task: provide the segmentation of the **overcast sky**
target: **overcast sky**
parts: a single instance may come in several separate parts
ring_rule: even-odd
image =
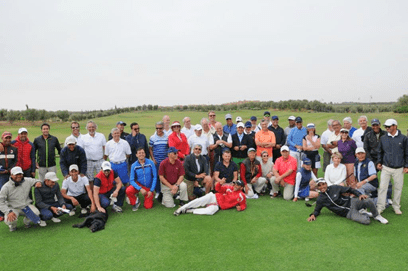
[[[302,99],[338,102],[351,101],[370,102],[395,101],[401,96],[408,93],[408,1],[327,1],[292,1],[288,0],[242,1],[176,1],[172,0],[158,1],[102,1],[98,0],[62,1],[10,1],[0,2],[0,108],[24,110],[27,103],[32,108],[51,110],[89,110],[142,105],[214,104],[242,100],[275,100]]]

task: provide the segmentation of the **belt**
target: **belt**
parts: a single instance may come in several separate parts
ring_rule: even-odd
[[[90,161],[93,162],[97,162],[101,160],[103,158],[96,160],[87,159]]]
[[[127,160],[124,160],[119,162],[115,162],[109,161],[112,163],[118,165],[123,163]]]

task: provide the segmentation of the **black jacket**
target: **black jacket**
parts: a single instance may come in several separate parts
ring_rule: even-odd
[[[376,134],[373,130],[367,133],[364,137],[364,150],[365,148],[367,158],[368,158],[375,162],[376,160],[377,162],[377,148],[379,144],[380,140],[381,137],[387,134],[386,133],[386,132],[380,129],[379,133],[379,137],[377,141],[377,137]]]
[[[207,160],[204,156],[200,155],[198,158],[198,162],[200,166],[200,170],[199,172],[197,166],[196,162],[196,158],[194,154],[191,154],[185,157],[184,164],[183,164],[185,171],[185,178],[190,181],[194,181],[196,180],[195,175],[203,173],[205,173],[209,176],[209,169]]]
[[[74,150],[72,151],[69,150],[68,146],[62,149],[60,156],[60,166],[63,176],[65,176],[69,174],[69,168],[72,164],[76,164],[77,165],[79,169],[79,173],[86,175],[87,169],[87,160],[85,152],[83,148],[79,146],[75,146]]]
[[[350,209],[351,201],[350,197],[341,195],[344,193],[350,193],[360,197],[361,193],[354,189],[350,187],[345,187],[337,185],[333,185],[328,187],[325,193],[320,193],[317,199],[316,204],[315,210],[312,214],[316,217],[320,214],[322,208],[325,207],[339,216],[346,217]]]
[[[61,206],[65,204],[64,198],[63,197],[60,191],[60,187],[57,181],[54,186],[52,188],[47,186],[44,182],[43,182],[41,187],[37,188],[34,190],[36,206],[40,209],[45,209],[43,208],[49,209],[51,206],[51,204],[58,202]]]
[[[393,168],[397,168],[408,167],[408,140],[406,136],[402,134],[400,130],[398,130],[398,135],[393,138],[387,134],[380,138],[380,141],[377,150],[377,164],[381,164],[388,167]]]
[[[59,155],[61,151],[61,147],[57,137],[55,137],[51,135],[48,136],[47,140],[44,139],[42,135],[34,139],[33,143],[35,148],[35,150],[37,153],[37,161],[40,167],[51,167],[56,166],[55,155],[55,147],[57,150]],[[46,151],[47,149],[48,148],[48,152]],[[48,143],[48,147],[47,146]]]
[[[243,132],[243,137],[241,143],[239,140],[238,133],[233,135],[232,136],[232,146],[231,150],[232,154],[232,157],[239,158],[245,158],[248,156],[247,153],[248,149],[253,146],[251,146],[251,140],[250,136],[244,133]],[[244,145],[248,147],[246,149],[242,151],[242,150],[235,151],[234,148],[236,146],[240,146]]]

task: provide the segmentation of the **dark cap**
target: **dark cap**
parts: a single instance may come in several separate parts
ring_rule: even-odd
[[[273,117],[272,115],[272,120],[279,120],[278,116],[274,115]]]
[[[309,158],[305,158],[303,161],[303,164],[306,165],[311,165],[311,160]]]
[[[246,129],[247,128],[251,128],[252,126],[251,122],[249,121],[248,120],[245,124]]]
[[[263,115],[265,116],[268,115],[270,116],[270,112],[269,111],[265,111]]]
[[[120,125],[118,124],[126,126],[127,124],[126,123],[122,121],[118,121],[116,125]]]
[[[255,116],[251,116],[250,120],[252,121],[256,121],[257,119],[257,117]]]
[[[295,122],[297,123],[301,123],[302,122],[302,118],[300,117],[296,117]]]
[[[379,119],[372,119],[371,121],[371,125],[380,125],[380,123]]]
[[[242,180],[238,180],[234,182],[236,184],[242,187],[246,186],[245,185],[243,181]]]

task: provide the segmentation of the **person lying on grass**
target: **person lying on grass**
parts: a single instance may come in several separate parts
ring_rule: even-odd
[[[331,211],[338,215],[366,225],[370,224],[370,217],[372,217],[383,224],[387,224],[389,222],[380,215],[373,201],[366,195],[361,194],[360,192],[350,187],[335,185],[328,187],[326,182],[323,178],[317,179],[317,186],[320,193],[316,202],[316,206],[314,211],[307,220],[308,222],[314,221],[319,214],[322,208],[325,207]],[[343,196],[342,193],[351,193],[357,197],[352,198]],[[371,212],[367,212],[364,208],[369,208]]]
[[[238,211],[242,211],[246,209],[246,197],[242,190],[245,186],[244,182],[240,180],[236,181],[233,185],[222,185],[226,182],[223,178],[221,181],[217,182],[215,188],[218,193],[215,194],[211,192],[202,197],[196,199],[184,205],[175,211],[174,214],[176,216],[186,213],[191,213],[199,215],[212,215],[216,213],[220,208],[224,210],[229,209],[235,207]],[[204,208],[196,209],[197,207],[206,207]]]

